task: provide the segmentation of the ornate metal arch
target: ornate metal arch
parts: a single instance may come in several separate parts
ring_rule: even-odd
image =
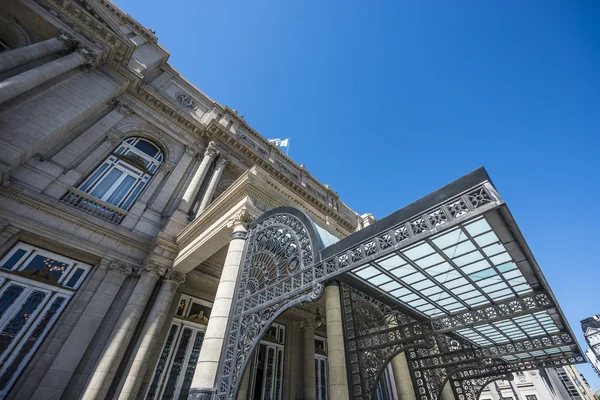
[[[423,335],[417,324],[410,328],[413,319],[350,286],[343,284],[342,289],[343,319],[345,336],[347,345],[347,356],[349,372],[349,388],[352,398],[360,400],[368,400],[376,398],[377,387],[387,365],[399,354],[405,351],[419,347],[429,348],[433,347],[433,342]],[[403,338],[398,338],[395,333],[390,336],[376,334],[400,325],[408,325],[410,326],[403,332]]]
[[[302,302],[317,300],[323,294],[323,283],[315,281],[313,265],[320,262],[320,250],[321,242],[311,220],[299,210],[288,207],[282,207],[267,212],[251,224],[249,228],[229,321],[221,356],[221,361],[216,381],[216,398],[222,400],[232,400],[236,398],[240,383],[253,351],[274,320],[286,310]]]

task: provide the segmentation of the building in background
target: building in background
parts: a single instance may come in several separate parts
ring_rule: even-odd
[[[581,320],[581,324],[585,339],[589,347],[585,354],[592,365],[599,377],[600,375],[600,314]]]
[[[487,386],[483,391],[480,398],[482,400],[595,400],[595,397],[589,385],[585,379],[574,366],[566,366],[564,367],[543,369],[535,371],[516,372],[514,381],[497,381]]]

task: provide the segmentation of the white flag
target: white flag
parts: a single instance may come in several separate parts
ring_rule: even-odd
[[[279,147],[288,147],[289,145],[289,138],[284,139],[276,138],[274,139],[268,139],[269,142],[274,144]]]

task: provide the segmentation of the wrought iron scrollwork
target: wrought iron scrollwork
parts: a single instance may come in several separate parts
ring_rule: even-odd
[[[255,348],[277,316],[287,309],[302,302],[317,300],[323,294],[323,282],[318,282],[314,276],[314,263],[320,261],[314,232],[310,221],[298,211],[290,209],[286,212],[266,213],[249,229],[241,268],[223,349],[222,360],[216,384],[216,398],[222,400],[234,400],[244,372]]]

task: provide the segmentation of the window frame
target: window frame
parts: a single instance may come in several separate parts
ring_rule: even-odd
[[[111,205],[125,210],[129,210],[164,163],[164,153],[156,143],[143,137],[132,136],[119,143],[103,161],[97,165],[77,187],[80,191]],[[102,184],[114,169],[121,173],[110,186],[104,189],[102,193],[91,194]],[[128,189],[116,199],[111,202],[108,201],[117,191],[129,176],[135,180]],[[154,147],[157,151],[154,157],[134,146],[143,141]],[[141,169],[139,165],[134,165],[123,157],[135,157],[142,162],[145,170]]]

